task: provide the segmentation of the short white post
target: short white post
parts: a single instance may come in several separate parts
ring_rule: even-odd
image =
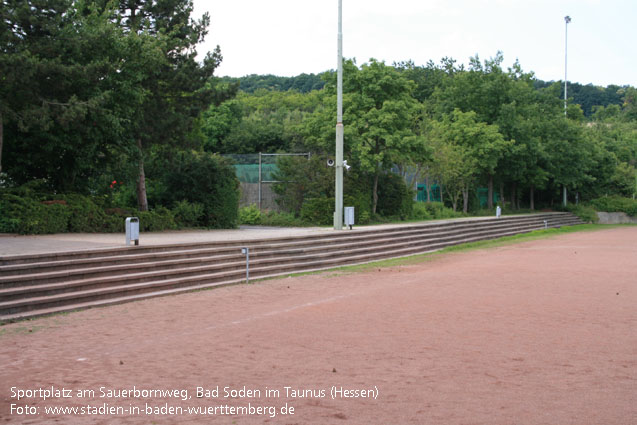
[[[249,283],[249,249],[248,247],[244,247],[242,248],[241,249],[241,253],[245,255],[246,257],[246,283]]]

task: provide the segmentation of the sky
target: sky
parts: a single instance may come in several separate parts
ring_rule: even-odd
[[[430,60],[439,63],[441,58],[450,57],[465,65],[476,54],[482,60],[494,57],[499,50],[504,54],[503,68],[509,68],[517,58],[525,72],[533,71],[538,79],[549,81],[563,81],[565,73],[565,16],[570,16],[572,20],[568,27],[567,77],[569,82],[606,86],[611,84],[637,86],[637,0],[343,0],[343,55],[347,58],[355,58],[359,66],[373,58],[390,64],[411,59],[416,65],[425,65]],[[210,13],[211,23],[205,42],[197,48],[200,58],[219,44],[224,60],[214,74],[218,76],[239,77],[252,74],[273,74],[279,76],[294,76],[304,73],[319,73],[337,67],[338,0],[194,0],[194,17],[199,17],[205,12]]]

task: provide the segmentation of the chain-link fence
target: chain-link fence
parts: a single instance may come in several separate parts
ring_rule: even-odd
[[[277,195],[272,191],[272,183],[277,183],[274,178],[274,175],[278,170],[276,162],[279,157],[284,156],[305,156],[309,159],[311,153],[288,153],[270,154],[258,153],[256,154],[237,154],[223,155],[233,160],[236,174],[240,182],[241,188],[240,207],[255,205],[264,210],[271,210],[278,211],[279,208],[276,202]]]

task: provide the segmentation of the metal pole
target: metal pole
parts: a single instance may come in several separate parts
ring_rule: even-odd
[[[567,189],[565,185],[563,185],[563,206],[566,206],[568,201],[567,200]]]
[[[262,154],[263,153],[259,152],[259,158],[258,179],[258,202],[259,210],[261,210],[262,206],[262,158]]]
[[[342,40],[342,0],[338,0],[338,39],[337,78],[337,113],[336,136],[335,171],[335,197],[334,230],[342,230],[343,224],[343,146],[344,130],[342,121],[343,73]]]
[[[242,255],[243,253],[246,257],[246,283],[249,283],[249,247],[245,247],[241,249]]]
[[[564,111],[565,117],[567,114],[567,47],[568,25],[571,21],[571,20],[570,16],[565,16],[565,66],[564,97]]]
[[[564,114],[567,118],[567,50],[568,42],[567,44],[568,29],[568,25],[571,21],[570,16],[565,16],[565,64],[564,97]],[[562,199],[563,206],[567,206],[567,189],[565,185],[563,185],[563,201]]]

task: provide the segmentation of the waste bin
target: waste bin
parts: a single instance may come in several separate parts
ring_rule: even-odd
[[[354,207],[344,207],[344,222],[345,226],[349,226],[350,230],[354,224]]]
[[[139,245],[139,217],[128,217],[125,221],[126,241],[126,245],[130,245],[133,241],[135,245]]]

